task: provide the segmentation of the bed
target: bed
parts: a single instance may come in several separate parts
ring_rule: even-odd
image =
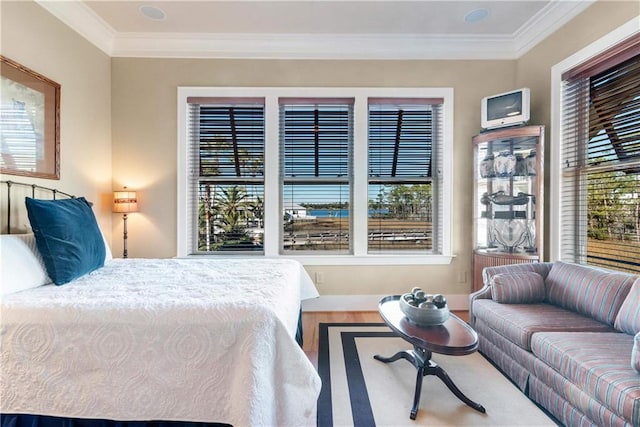
[[[218,423],[239,426],[292,426],[315,425],[315,407],[321,384],[317,374],[295,338],[300,335],[300,300],[317,296],[316,289],[300,264],[292,260],[256,258],[192,259],[111,259],[105,247],[103,265],[60,286],[50,283],[48,265],[37,235],[0,235],[0,251],[3,293],[0,310],[1,377],[0,410],[3,425],[19,426],[25,420],[33,426],[32,419],[72,421],[154,422],[175,422]]]

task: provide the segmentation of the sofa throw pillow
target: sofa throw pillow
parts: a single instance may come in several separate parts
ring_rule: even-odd
[[[40,200],[27,197],[25,201],[31,226],[35,235],[36,243],[44,262],[49,276],[56,285],[62,285],[103,266],[105,259],[105,244],[90,204],[82,197],[73,199],[51,200]]]
[[[491,290],[493,300],[500,303],[509,304],[528,304],[539,303],[543,301],[545,297],[545,292],[544,281],[541,275],[535,272],[524,272],[520,273],[503,273],[495,275],[492,279]]]
[[[612,326],[623,302],[630,290],[633,283],[637,277],[631,274],[583,265],[556,261],[550,271],[545,281],[547,301],[555,305],[587,316]]]
[[[632,351],[632,356],[631,365],[634,370],[639,373],[640,373],[640,332],[634,336],[634,345]]]
[[[616,317],[614,325],[616,329],[629,334],[635,334],[640,333],[640,277],[634,283],[629,293],[623,303]]]

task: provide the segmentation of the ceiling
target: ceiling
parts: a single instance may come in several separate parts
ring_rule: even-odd
[[[142,1],[102,0],[92,1],[70,0],[64,1],[36,0],[39,4],[108,54],[115,57],[245,58],[347,59],[516,59],[589,6],[595,0],[533,0],[445,1],[423,0],[240,0],[182,1],[176,0]],[[142,14],[143,9],[149,11],[151,18]]]

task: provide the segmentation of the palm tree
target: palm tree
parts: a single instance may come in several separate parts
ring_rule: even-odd
[[[257,220],[258,226],[259,228],[263,228],[264,209],[264,202],[260,196],[256,196],[256,199],[247,203],[247,207],[252,214],[254,219]]]
[[[248,195],[243,189],[236,185],[227,188],[221,187],[215,202],[219,211],[221,224],[224,231],[226,233],[236,232],[240,230],[240,222],[242,211],[246,209],[247,207],[246,199]]]
[[[201,139],[199,146],[199,173],[201,178],[211,178],[221,176],[220,165],[220,156],[231,146],[224,135],[214,135],[205,139]],[[218,211],[216,204],[218,184],[208,182],[203,184],[201,191],[201,203],[199,207],[199,220],[200,234],[204,236],[204,241],[200,244],[206,252],[211,250],[211,237],[213,234],[215,240],[215,227],[213,227]]]

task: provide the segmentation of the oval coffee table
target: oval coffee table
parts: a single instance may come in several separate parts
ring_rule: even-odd
[[[417,374],[413,406],[410,415],[411,420],[415,420],[417,413],[420,399],[423,377],[427,375],[434,375],[441,379],[454,395],[470,407],[482,413],[487,412],[483,406],[471,400],[458,389],[444,369],[431,360],[432,352],[441,354],[458,356],[471,354],[478,349],[478,338],[476,332],[466,323],[452,313],[444,324],[435,326],[424,327],[418,326],[408,320],[400,309],[399,304],[400,295],[394,295],[383,298],[378,305],[379,312],[386,324],[399,336],[413,345],[414,349],[401,351],[390,357],[374,356],[375,359],[385,363],[393,362],[400,359],[404,359],[412,363],[417,368]]]

